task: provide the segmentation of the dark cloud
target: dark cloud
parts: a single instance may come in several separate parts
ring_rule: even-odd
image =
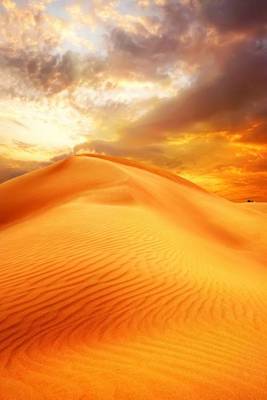
[[[138,70],[148,74],[153,74],[152,67],[156,66],[161,73],[159,66],[169,64],[175,60],[186,60],[187,55],[195,53],[199,63],[199,51],[194,45],[198,37],[202,39],[201,47],[207,51],[206,59],[212,46],[207,38],[207,30],[205,24],[200,25],[201,15],[221,31],[221,37],[217,35],[217,40],[224,40],[222,31],[231,30],[240,31],[256,26],[258,32],[246,36],[236,43],[230,41],[222,46],[215,46],[213,54],[218,59],[210,65],[210,69],[202,65],[202,71],[190,89],[176,97],[164,102],[127,129],[126,134],[122,133],[122,141],[133,143],[137,141],[151,143],[189,128],[197,131],[194,124],[205,121],[215,130],[239,128],[252,121],[261,107],[261,102],[266,100],[267,78],[267,53],[266,38],[263,31],[267,20],[267,2],[261,0],[257,2],[250,0],[204,0],[199,2],[200,10],[196,6],[197,2],[189,2],[181,4],[173,1],[168,1],[160,8],[161,12],[160,27],[156,34],[148,34],[142,30],[137,33],[127,32],[121,29],[114,29],[111,36],[111,49],[121,61],[121,66]],[[215,78],[206,79],[208,75]]]
[[[177,52],[182,46],[183,35],[187,34],[195,19],[194,8],[188,5],[183,5],[178,2],[170,1],[160,8],[159,7],[160,15],[158,18],[148,18],[148,25],[156,25],[157,27],[155,32],[149,32],[149,30],[137,24],[135,32],[131,32],[127,31],[122,28],[114,28],[111,32],[110,40],[111,38],[110,49],[112,51],[120,51],[131,56],[134,56],[138,58],[152,58],[159,59],[167,53],[170,57],[170,53]]]
[[[267,98],[267,52],[265,47],[258,46],[257,42],[247,43],[245,42],[232,47],[230,53],[218,72],[216,77],[210,81],[201,76],[191,88],[187,90],[182,94],[163,103],[150,113],[145,116],[127,130],[124,140],[135,141],[153,141],[161,140],[172,132],[173,134],[178,133],[186,129],[199,122],[204,121],[209,122],[221,115],[221,125],[223,119],[227,121],[228,117],[233,118],[234,113],[238,113],[240,120],[246,118],[246,114],[242,116],[242,109],[258,105]],[[254,111],[257,113],[257,106]]]
[[[197,17],[197,9],[193,3],[182,3],[172,0],[170,0],[161,5],[156,6],[156,16],[152,17],[146,17],[146,24],[135,23],[135,29],[130,31],[123,27],[111,27],[108,44],[108,59],[111,70],[118,70],[122,73],[136,73],[147,78],[153,79],[159,79],[167,75],[166,69],[172,65],[189,57],[191,61],[199,55],[203,46],[208,39],[206,27],[201,23]]]
[[[99,76],[103,71],[105,67],[105,63],[97,57],[81,56],[77,53],[68,50],[64,55],[29,51],[25,49],[14,52],[10,52],[9,48],[4,47],[0,49],[0,68],[7,68],[12,72],[22,79],[25,79],[37,89],[39,89],[43,95],[51,95],[57,93],[81,82],[85,85],[88,84],[95,85],[100,78]],[[14,92],[17,87],[13,87]]]
[[[267,4],[266,0],[200,0],[201,10],[206,20],[222,31],[234,31],[247,30],[252,28],[257,30],[267,24]]]

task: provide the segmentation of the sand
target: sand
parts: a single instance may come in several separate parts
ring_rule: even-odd
[[[0,400],[71,400],[267,400],[267,221],[266,206],[254,204],[236,204],[211,194],[184,180],[166,172],[118,159],[96,156],[78,156],[0,184]]]

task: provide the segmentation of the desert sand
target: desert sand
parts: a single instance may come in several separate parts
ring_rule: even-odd
[[[267,400],[267,206],[254,204],[236,204],[209,193],[186,181],[167,172],[114,158],[84,155],[70,158],[0,185],[0,400],[7,400],[253,400]]]

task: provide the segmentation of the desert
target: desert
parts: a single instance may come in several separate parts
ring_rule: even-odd
[[[112,400],[267,400],[267,272],[266,268],[267,244],[266,204],[262,203],[238,204],[219,197],[169,172],[119,158],[86,154],[72,157],[0,184],[0,398],[4,400]]]

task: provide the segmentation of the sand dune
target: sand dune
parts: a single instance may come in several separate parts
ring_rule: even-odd
[[[157,169],[149,169],[134,163],[98,156],[78,156],[0,185],[0,400],[47,399],[86,400],[267,400],[267,230],[266,207],[235,204],[208,193],[189,182]]]

